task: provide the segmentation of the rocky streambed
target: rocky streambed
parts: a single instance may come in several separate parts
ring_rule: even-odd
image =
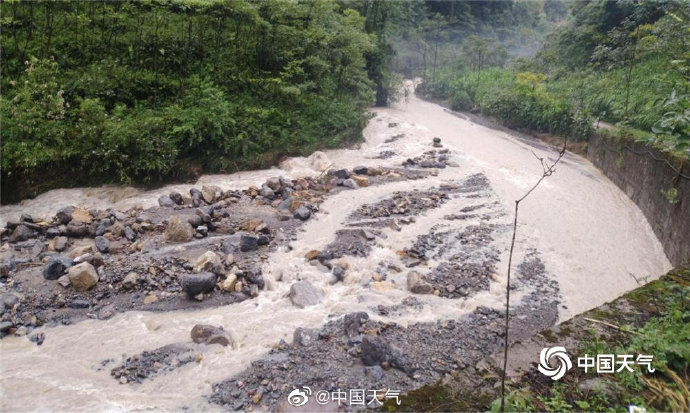
[[[332,397],[322,403],[313,398],[302,408],[358,410],[437,381],[463,380],[469,389],[487,384],[475,378],[488,374],[502,346],[503,296],[511,226],[510,205],[529,178],[533,150],[552,155],[552,149],[516,139],[450,115],[437,106],[413,99],[411,103],[379,112],[366,129],[367,140],[360,148],[318,153],[309,158],[288,160],[278,169],[227,177],[209,177],[195,185],[177,185],[107,203],[87,197],[74,205],[37,205],[41,199],[6,208],[5,226],[0,237],[0,347],[4,409],[128,410],[132,409],[291,410],[289,395],[305,386]],[[568,155],[563,167],[534,199],[535,209],[527,209],[520,227],[514,269],[511,343],[524,339],[637,283],[626,272],[658,274],[668,263],[662,253],[646,260],[634,253],[639,248],[660,252],[658,242],[630,203],[578,158]],[[624,248],[616,259],[586,252],[593,248],[608,251]],[[595,202],[578,198],[579,190],[600,196]],[[349,389],[364,390],[364,405],[351,395]],[[584,217],[582,210],[598,207],[598,217]],[[587,221],[598,225],[588,231],[582,228]]]

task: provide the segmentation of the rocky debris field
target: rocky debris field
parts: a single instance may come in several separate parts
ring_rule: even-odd
[[[373,315],[393,315],[399,308],[424,307],[413,297],[408,297],[396,308],[373,307],[371,314],[366,312],[350,313],[334,319],[321,328],[295,330],[292,344],[281,341],[267,354],[242,373],[215,385],[210,401],[230,410],[289,410],[286,397],[292,390],[307,386],[315,390],[336,391],[340,389],[378,389],[382,395],[388,390],[406,391],[444,380],[467,380],[467,386],[491,386],[496,380],[475,380],[493,369],[487,360],[503,346],[503,313],[486,307],[478,307],[472,312],[455,320],[443,320],[433,323],[417,323],[405,327],[396,323],[373,320]],[[532,294],[527,302],[512,309],[512,330],[511,343],[527,339],[533,334],[555,323],[557,318],[558,286],[549,280],[543,265],[536,254],[521,263],[517,276],[521,290],[546,289],[548,294]],[[358,404],[351,404],[349,398],[341,406],[348,411],[364,409]],[[530,317],[519,317],[529,313]]]
[[[107,319],[121,311],[136,310],[166,311],[225,305],[253,298],[268,287],[260,268],[274,249],[295,238],[296,230],[319,211],[319,206],[326,197],[340,191],[428,176],[428,172],[420,170],[358,167],[353,169],[330,170],[318,177],[290,180],[280,177],[270,178],[260,187],[226,191],[216,186],[206,185],[183,194],[172,192],[157,199],[159,206],[146,209],[136,207],[125,211],[85,209],[68,205],[49,219],[37,219],[25,214],[16,222],[8,222],[0,234],[0,317],[1,335],[24,335],[37,326],[59,323],[67,324],[86,318]]]

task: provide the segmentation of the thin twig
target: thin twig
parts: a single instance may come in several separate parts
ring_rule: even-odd
[[[629,333],[639,335],[639,333],[635,331],[629,330],[624,329],[619,326],[609,323],[605,321],[595,319],[584,317],[582,318],[587,321],[604,325],[608,327],[610,327],[620,331]]]
[[[515,201],[515,206],[513,227],[513,231],[510,248],[507,274],[506,295],[505,321],[504,338],[504,358],[502,375],[501,380],[501,400],[500,411],[503,413],[505,406],[505,383],[507,371],[509,333],[510,285],[512,261],[516,237],[519,207],[519,204],[533,192],[545,178],[552,175],[555,171],[555,167],[562,159],[566,151],[567,141],[567,136],[564,140],[563,146],[556,160],[549,166],[545,163],[543,157],[538,157],[535,153],[535,157],[542,163],[543,173],[539,179],[522,197]]]

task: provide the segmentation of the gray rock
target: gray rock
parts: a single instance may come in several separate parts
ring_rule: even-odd
[[[280,210],[289,210],[290,207],[293,201],[293,198],[291,197],[287,197],[279,204],[277,208]]]
[[[311,215],[311,211],[307,208],[303,206],[301,206],[295,210],[293,214],[294,217],[303,221],[305,221],[309,219]]]
[[[239,347],[239,342],[235,334],[231,330],[227,331],[222,327],[217,327],[210,325],[198,324],[193,327],[190,334],[192,339],[195,343],[201,343],[209,345],[214,344],[219,344],[223,346],[230,346],[235,349]]]
[[[202,237],[206,237],[208,234],[208,227],[204,225],[200,225],[196,227],[196,232],[202,236]]]
[[[70,307],[76,309],[80,309],[89,308],[90,306],[90,302],[86,300],[82,299],[75,299],[70,303]]]
[[[112,304],[108,305],[107,305],[100,309],[97,315],[98,319],[103,320],[109,319],[110,318],[114,316],[116,312],[115,306]]]
[[[314,286],[310,283],[306,281],[300,281],[293,284],[290,289],[289,294],[291,301],[296,307],[301,308],[318,304],[322,300],[323,294],[322,290]]]
[[[265,184],[269,188],[274,191],[278,191],[281,187],[281,183],[280,178],[276,177],[272,177],[267,180]]]
[[[167,195],[163,195],[158,198],[158,202],[159,206],[164,207],[173,207],[176,205],[174,201]]]
[[[182,278],[181,284],[183,291],[185,291],[189,297],[193,297],[199,294],[212,292],[214,290],[216,282],[216,274],[209,272],[203,272],[205,273],[191,274],[185,274]]]
[[[361,347],[361,358],[364,365],[371,366],[380,365],[385,362],[389,363],[392,367],[396,368],[408,374],[412,373],[413,369],[411,364],[399,348],[394,343],[390,343],[383,338],[378,336],[365,335],[362,340]]]
[[[43,274],[44,278],[48,280],[56,280],[62,276],[65,271],[73,265],[73,261],[68,257],[61,255],[57,255],[48,259],[44,267]]]
[[[359,175],[366,175],[367,173],[367,167],[365,166],[359,165],[361,166],[355,166],[357,167],[353,168],[353,173]]]
[[[97,248],[99,252],[103,253],[107,253],[109,252],[110,244],[109,240],[102,236],[96,236],[94,240],[96,248]]]
[[[204,221],[203,220],[203,213],[201,214],[200,215],[197,211],[197,215],[189,216],[188,219],[189,224],[196,228],[197,227],[202,225]]]
[[[410,292],[417,294],[429,294],[433,293],[434,289],[432,285],[427,282],[422,276],[422,275],[415,271],[410,271],[407,275],[407,287]]]
[[[201,191],[201,195],[204,201],[211,204],[218,200],[222,195],[222,191],[220,187],[213,185],[203,185]]]
[[[135,240],[137,236],[135,232],[130,226],[126,226],[124,229],[124,234],[126,238],[130,241],[134,241]]]
[[[75,206],[69,206],[63,208],[59,210],[55,216],[55,220],[59,223],[61,224],[65,224],[69,223],[72,219],[72,216],[75,210]]]
[[[269,199],[273,199],[275,196],[275,192],[269,187],[265,185],[263,185],[259,193],[262,196]]]
[[[318,330],[314,329],[302,328],[301,327],[296,329],[293,335],[293,342],[302,346],[308,346],[318,339]]]
[[[59,236],[54,239],[54,240],[52,245],[54,250],[58,252],[61,252],[65,250],[68,242],[68,238],[63,236]]]
[[[356,182],[353,179],[349,178],[350,179],[345,179],[342,184],[344,186],[351,189],[356,189],[358,186]]]
[[[0,332],[2,333],[6,333],[9,329],[13,327],[13,323],[8,321],[3,321],[5,322],[0,322]]]
[[[168,196],[174,203],[178,205],[182,205],[184,202],[184,200],[181,194],[177,192],[173,191]]]
[[[0,296],[0,304],[1,304],[7,309],[12,309],[15,305],[19,303],[19,298],[15,295],[11,293],[7,293]]]
[[[242,235],[240,238],[240,249],[242,252],[246,252],[253,251],[258,249],[258,238],[254,236],[250,235]]]
[[[344,316],[344,329],[345,333],[348,337],[352,337],[360,334],[359,328],[369,319],[368,313],[364,312],[357,312],[355,313],[349,313]]]
[[[333,171],[333,175],[339,179],[345,180],[346,179],[350,178],[350,174],[348,170],[346,169],[339,169],[341,170],[337,170]]]
[[[383,379],[385,377],[385,373],[383,369],[378,365],[374,366],[368,366],[364,368],[364,373],[366,377],[375,381],[379,381]]]
[[[193,270],[198,273],[207,272],[212,272],[215,274],[220,275],[224,274],[224,267],[222,263],[221,258],[219,255],[212,251],[208,251],[198,257]]]
[[[14,230],[10,236],[9,241],[14,243],[24,241],[32,237],[34,233],[30,228],[25,225],[18,225]]]

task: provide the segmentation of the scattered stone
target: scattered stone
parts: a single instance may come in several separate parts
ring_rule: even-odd
[[[67,288],[72,284],[68,275],[64,275],[60,277],[59,277],[57,281],[59,285],[60,285],[65,288]]]
[[[345,333],[348,337],[352,337],[361,334],[360,331],[361,326],[369,320],[369,315],[365,312],[357,312],[355,313],[349,313],[344,316],[344,329]]]
[[[356,189],[358,186],[355,180],[351,178],[344,180],[342,184],[344,186],[351,189]]]
[[[64,225],[69,223],[72,219],[72,214],[73,214],[75,210],[75,206],[68,206],[59,210],[55,216],[55,220],[60,224]]]
[[[133,229],[129,226],[126,226],[124,229],[124,234],[125,236],[130,242],[135,240],[136,238],[136,234]]]
[[[346,169],[339,169],[341,170],[337,170],[333,171],[333,174],[336,178],[344,180],[350,178],[350,174],[348,170]]]
[[[318,304],[321,300],[323,295],[321,289],[315,287],[307,281],[300,281],[293,284],[290,289],[289,296],[292,302],[296,307],[301,308]]]
[[[202,237],[206,237],[208,234],[208,227],[203,225],[200,225],[196,227],[196,233],[200,235]]]
[[[65,271],[65,270],[73,265],[73,261],[68,257],[61,255],[50,257],[44,268],[43,273],[44,278],[48,280],[57,280]]]
[[[240,238],[240,251],[245,252],[253,251],[258,249],[258,237],[251,235],[242,235]]]
[[[211,204],[218,200],[222,195],[222,190],[218,186],[212,185],[203,185],[201,191],[201,195],[204,201],[205,201],[209,204]]]
[[[367,174],[367,170],[368,170],[366,166],[355,166],[357,167],[353,168],[353,173],[357,175],[363,175]]]
[[[68,242],[68,238],[63,236],[57,236],[51,240],[48,246],[49,249],[57,252],[61,252],[65,250]]]
[[[199,294],[212,292],[214,290],[216,281],[216,275],[211,272],[203,272],[205,273],[191,274],[187,274],[183,275],[181,283],[182,289],[186,292],[189,297],[193,297]]]
[[[28,226],[24,225],[18,225],[11,234],[8,241],[13,243],[25,241],[33,236],[33,232]]]
[[[295,210],[293,214],[294,218],[304,221],[308,220],[309,219],[311,215],[311,211],[307,208],[303,206],[300,206]]]
[[[211,345],[212,344],[219,344],[223,346],[230,346],[236,350],[239,346],[239,342],[235,334],[231,331],[225,331],[223,327],[216,327],[209,325],[199,324],[194,326],[191,332],[191,338],[195,343]]]
[[[39,346],[42,345],[45,339],[45,334],[42,332],[38,333],[36,333],[30,336],[30,341],[35,343],[35,344]]]
[[[305,254],[305,259],[307,259],[309,261],[317,258],[320,252],[319,250],[311,250]]]
[[[335,277],[337,281],[342,281],[344,280],[346,271],[345,270],[342,266],[338,265],[334,265],[332,269],[332,273]]]
[[[421,274],[415,271],[410,271],[407,275],[407,284],[408,290],[413,293],[420,294],[433,294],[434,290],[433,286],[424,279]]]
[[[150,294],[146,295],[143,301],[144,304],[147,305],[152,304],[158,301],[159,299],[157,295],[153,294]]]
[[[124,278],[122,282],[122,286],[127,289],[132,289],[136,287],[139,278],[137,273],[135,272],[129,272]]]
[[[96,248],[102,253],[108,253],[110,249],[110,243],[108,239],[102,236],[96,236],[94,240]]]
[[[70,303],[70,307],[76,309],[80,309],[89,308],[90,306],[90,302],[86,300],[82,299],[75,299]]]
[[[168,241],[175,242],[187,242],[191,240],[194,234],[194,230],[185,217],[178,215],[171,217],[166,228],[165,233],[165,237]]]
[[[267,186],[263,185],[265,186],[262,186],[260,191],[259,194],[264,197],[269,199],[273,199],[275,197],[275,193],[272,189]]]
[[[173,191],[168,196],[174,203],[178,205],[182,205],[184,204],[184,200],[181,194],[177,192]]]
[[[222,275],[224,272],[224,267],[222,263],[219,255],[212,251],[207,251],[198,258],[195,264],[193,271],[198,273],[203,272],[212,272],[218,275]]]
[[[237,275],[233,273],[227,275],[224,281],[222,282],[221,287],[223,291],[230,292],[234,292],[237,281]]]
[[[159,206],[163,207],[167,207],[171,208],[175,206],[177,204],[167,195],[163,195],[158,198],[158,202]]]
[[[72,286],[79,291],[85,291],[96,285],[99,279],[98,275],[94,267],[90,263],[84,262],[72,267],[68,269],[68,275]]]

